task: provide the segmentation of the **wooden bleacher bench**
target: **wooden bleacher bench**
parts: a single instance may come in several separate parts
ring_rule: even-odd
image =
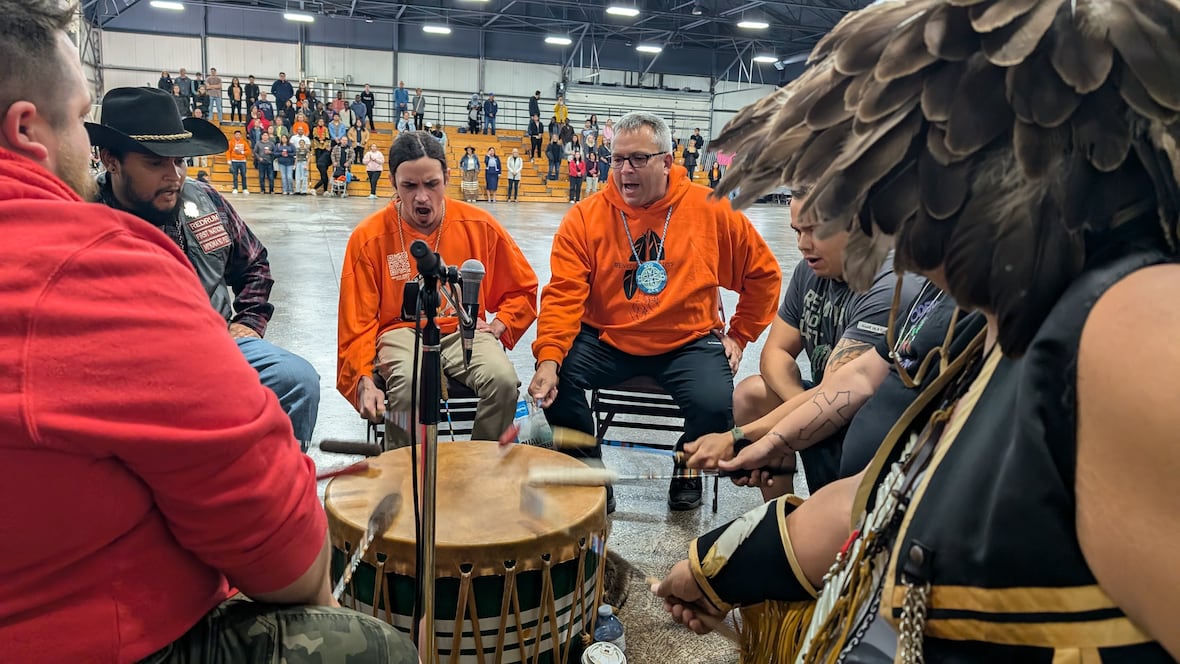
[[[671,397],[653,378],[644,376],[634,378],[609,387],[593,390],[591,396],[591,409],[594,416],[597,440],[601,443],[608,440],[607,435],[612,427],[683,434],[684,430],[683,416],[680,408]],[[625,446],[666,450],[675,450],[675,443],[646,442],[628,442]],[[718,509],[719,478],[714,477],[713,486],[712,511],[716,513]]]

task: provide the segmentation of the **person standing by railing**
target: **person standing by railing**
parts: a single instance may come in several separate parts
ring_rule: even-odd
[[[426,101],[421,88],[416,88],[412,103],[412,108],[415,131],[422,131],[424,124],[424,117]]]
[[[370,84],[365,84],[364,89],[360,96],[361,102],[366,106],[366,116],[371,130],[375,130],[375,116],[374,112],[375,106],[375,97],[371,89]]]

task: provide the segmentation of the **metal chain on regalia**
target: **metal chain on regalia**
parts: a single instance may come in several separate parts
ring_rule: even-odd
[[[925,629],[927,604],[930,592],[930,586],[929,582],[916,585],[908,582],[904,582],[905,592],[899,629],[898,653],[901,664],[924,664],[923,636]]]

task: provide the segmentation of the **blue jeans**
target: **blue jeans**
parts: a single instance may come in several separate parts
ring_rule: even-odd
[[[215,112],[218,122],[222,122],[223,116],[222,99],[219,93],[210,94],[210,114],[209,119],[211,120]]]
[[[289,165],[277,164],[277,166],[281,176],[281,186],[283,194],[289,194],[294,192],[294,164]]]
[[[485,116],[485,124],[483,130],[483,134],[487,135],[490,129],[491,136],[496,134],[496,120],[495,116]]]
[[[275,177],[274,162],[263,162],[259,161],[257,166],[260,186],[260,193],[267,193],[269,184],[269,192],[273,194]]]
[[[240,189],[244,190],[248,189],[247,179],[246,162],[242,161],[230,161],[230,169],[233,180],[233,188],[235,191],[239,189],[239,175],[241,180],[241,185]]]
[[[259,374],[261,383],[276,394],[283,409],[291,420],[295,437],[301,444],[301,448],[306,452],[315,427],[320,399],[320,377],[311,364],[301,357],[261,339],[255,338],[242,338],[235,341],[247,361]]]

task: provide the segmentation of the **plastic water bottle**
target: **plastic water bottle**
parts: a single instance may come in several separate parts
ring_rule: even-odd
[[[625,638],[623,625],[614,614],[611,605],[604,604],[598,607],[598,618],[593,633],[594,641],[610,643],[625,652]]]
[[[518,441],[525,444],[552,449],[554,446],[552,430],[543,411],[531,396],[526,396],[527,415],[518,421],[519,428]]]

